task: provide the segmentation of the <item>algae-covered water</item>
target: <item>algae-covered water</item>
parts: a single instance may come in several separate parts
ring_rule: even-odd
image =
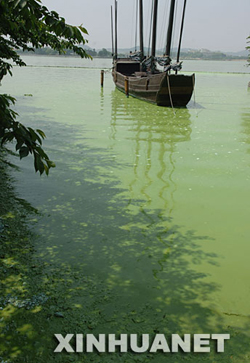
[[[67,306],[59,306],[64,317],[60,331],[49,330],[52,347],[56,348],[53,333],[105,333],[170,334],[231,333],[225,354],[201,355],[135,355],[131,353],[117,355],[70,355],[70,361],[85,362],[89,361],[157,362],[170,361],[248,362],[250,358],[250,309],[249,226],[250,204],[250,92],[246,89],[250,78],[249,70],[243,62],[221,62],[185,61],[183,71],[196,73],[195,94],[186,109],[161,108],[124,95],[114,88],[110,74],[111,60],[96,59],[92,62],[75,58],[41,57],[25,57],[29,67],[14,70],[14,77],[3,80],[2,91],[17,97],[16,108],[23,123],[43,130],[47,136],[43,146],[56,165],[48,177],[35,174],[31,158],[20,161],[13,159],[20,168],[20,172],[14,172],[18,194],[40,212],[31,223],[34,234],[35,256],[43,265],[48,288],[54,284]],[[69,361],[38,344],[37,362],[42,362],[43,356],[49,361]],[[103,90],[100,86],[100,69],[106,70]],[[27,358],[35,353],[25,352]],[[56,310],[54,302],[47,302]]]

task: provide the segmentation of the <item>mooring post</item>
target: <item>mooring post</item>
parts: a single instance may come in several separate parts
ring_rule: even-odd
[[[127,76],[125,79],[125,93],[128,98],[129,96],[129,81]]]
[[[103,87],[104,81],[104,70],[101,70],[101,87]]]

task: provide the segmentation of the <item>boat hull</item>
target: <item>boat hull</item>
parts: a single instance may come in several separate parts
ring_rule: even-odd
[[[162,72],[154,74],[140,75],[140,71],[137,77],[136,75],[128,76],[123,74],[113,69],[113,79],[117,88],[121,91],[139,99],[156,104],[160,106],[171,107],[185,107],[191,99],[193,92],[195,80],[195,75],[171,74],[167,74],[166,72]]]

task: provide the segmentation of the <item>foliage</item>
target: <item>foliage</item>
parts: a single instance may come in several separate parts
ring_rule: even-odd
[[[111,59],[112,55],[111,52],[110,52],[106,49],[104,48],[98,52],[98,56],[104,58],[110,57]]]
[[[59,53],[58,52],[50,47],[44,47],[42,48],[36,48],[34,52],[34,55],[51,55],[55,56]],[[89,56],[93,57],[97,56],[97,51],[96,53],[95,49],[88,48],[87,51]],[[67,56],[74,56],[75,54],[72,50],[68,49],[65,49],[64,51],[64,55]],[[21,54],[21,51],[17,51],[18,54]]]
[[[187,58],[188,59],[194,59],[213,60],[223,60],[228,59],[231,57],[219,51],[215,52],[210,51],[192,50],[191,50],[187,52],[181,52],[181,58],[183,59]],[[173,55],[174,57],[174,54]]]
[[[29,153],[33,153],[34,157],[34,164],[35,170],[40,172],[41,175],[45,171],[48,176],[50,168],[56,165],[50,160],[48,156],[41,147],[42,141],[45,137],[45,135],[41,129],[34,130],[29,127],[27,128],[19,122],[15,121],[17,114],[10,108],[11,104],[15,104],[15,99],[12,97],[4,94],[0,96],[0,118],[1,122],[0,133],[1,143],[11,142],[14,138],[16,141],[16,151],[18,151],[21,159],[29,155]]]
[[[97,55],[97,53],[95,49],[90,49],[89,47],[88,52],[88,54],[92,57],[96,57]]]
[[[86,52],[81,45],[87,43],[83,35],[88,34],[86,29],[81,25],[77,27],[66,24],[65,19],[61,17],[54,11],[50,11],[42,4],[40,0],[0,0],[0,83],[4,76],[8,74],[12,75],[12,63],[21,66],[26,65],[17,52],[21,50],[34,51],[35,48],[49,47],[61,54],[69,50],[83,58],[91,57]],[[34,157],[34,166],[36,171],[48,173],[50,168],[55,166],[41,147],[45,134],[40,130],[35,130],[28,128],[16,121],[17,113],[10,108],[15,104],[15,99],[8,95],[4,94],[0,96],[0,136],[2,145],[13,140],[16,142],[16,149],[19,153],[20,159],[32,153]]]

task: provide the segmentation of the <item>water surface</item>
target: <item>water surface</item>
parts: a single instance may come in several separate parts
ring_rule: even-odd
[[[77,58],[27,57],[28,68],[14,68],[14,78],[4,80],[2,89],[18,98],[17,108],[22,122],[29,126],[42,129],[48,136],[43,146],[57,166],[48,177],[34,174],[31,158],[18,163],[22,171],[15,174],[19,194],[42,213],[34,227],[38,236],[35,242],[37,256],[47,263],[48,274],[57,269],[73,269],[102,283],[109,296],[108,300],[97,298],[98,291],[92,290],[94,306],[101,310],[105,319],[99,321],[94,328],[95,333],[125,332],[130,333],[160,332],[165,333],[233,333],[238,331],[249,336],[249,278],[249,217],[250,213],[249,192],[250,170],[250,94],[247,90],[249,71],[244,62],[185,61],[187,73],[196,71],[196,84],[194,96],[186,109],[162,108],[125,96],[114,88],[109,70],[111,66],[110,60],[81,61]],[[83,307],[86,296],[80,293],[72,298],[72,303]],[[104,89],[100,88],[100,71],[106,68]],[[243,353],[249,352],[246,347],[244,352],[239,348],[237,362],[244,362]]]

